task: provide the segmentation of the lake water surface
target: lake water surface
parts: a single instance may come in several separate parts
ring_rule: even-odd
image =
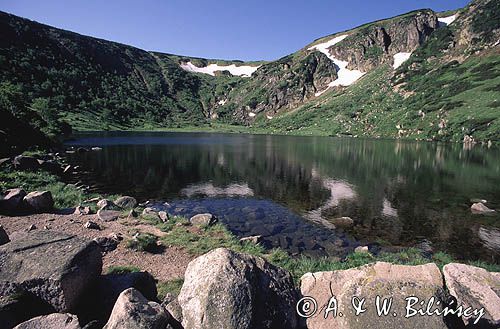
[[[267,247],[283,247],[292,253],[318,255],[342,255],[359,244],[368,244],[374,251],[389,246],[413,246],[424,240],[430,241],[436,251],[446,251],[461,259],[480,259],[498,263],[500,252],[500,215],[473,215],[470,211],[471,199],[486,199],[488,207],[500,209],[500,151],[477,146],[467,150],[461,145],[341,138],[198,133],[81,133],[68,145],[99,146],[104,150],[69,155],[70,162],[91,173],[82,179],[97,191],[135,196],[141,200],[167,201],[170,205],[167,210],[171,213],[188,216],[202,212],[212,212],[238,236],[264,235]],[[354,226],[346,228],[335,227],[331,220],[345,216],[353,218]]]

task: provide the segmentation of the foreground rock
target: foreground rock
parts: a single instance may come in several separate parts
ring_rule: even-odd
[[[101,209],[97,211],[97,215],[100,220],[106,222],[115,221],[122,215],[122,211],[112,210]]]
[[[0,247],[0,296],[30,294],[42,304],[49,305],[58,312],[70,312],[74,310],[82,293],[92,284],[101,273],[102,266],[101,251],[95,242],[85,240],[77,237],[46,230],[36,230],[18,235],[14,241]]]
[[[23,205],[23,199],[26,195],[25,191],[19,188],[9,189],[4,192],[3,198],[0,198],[0,213],[9,213],[21,209]]]
[[[382,262],[351,269],[328,272],[306,273],[301,279],[301,291],[303,295],[313,297],[317,303],[317,312],[311,317],[307,319],[307,329],[346,328],[379,328],[383,329],[392,328],[447,328],[441,316],[416,316],[405,318],[407,301],[405,299],[414,296],[426,303],[432,297],[442,296],[443,288],[441,273],[435,264],[430,264],[415,266],[394,265]],[[376,312],[376,296],[383,298],[393,298],[393,303],[389,315],[379,317]],[[343,316],[334,317],[331,311],[325,320],[325,310],[329,304],[331,296],[335,296],[339,308],[338,312],[342,312]],[[351,305],[353,296],[365,299],[364,307],[367,311],[356,316]],[[299,310],[305,313],[304,304],[299,304]],[[414,307],[426,309],[417,303]],[[433,310],[440,307],[433,306]],[[393,316],[394,312],[398,316]]]
[[[2,225],[0,225],[0,245],[3,245],[9,242],[10,242],[9,236],[8,235]]]
[[[155,302],[148,301],[140,292],[133,288],[131,288],[122,292],[118,298],[114,306],[110,317],[103,329],[162,329],[166,328],[169,318],[168,313],[164,310],[162,306]]]
[[[40,316],[24,322],[15,327],[14,329],[81,329],[77,316],[71,314],[65,313],[54,313],[49,315]]]
[[[193,225],[202,226],[209,226],[213,225],[217,222],[217,218],[213,215],[209,213],[206,213],[202,214],[198,214],[190,218],[189,222]]]
[[[117,198],[114,203],[121,208],[126,209],[132,209],[136,207],[138,203],[136,199],[132,197],[128,196],[123,196],[118,198]]]
[[[496,211],[494,210],[489,208],[482,203],[478,202],[479,203],[474,203],[471,207],[471,209],[472,213],[477,214],[483,214],[492,213]]]
[[[23,199],[25,203],[29,209],[35,212],[43,212],[52,210],[54,205],[54,201],[52,195],[50,191],[35,191],[27,194]]]
[[[451,263],[444,266],[443,271],[446,285],[451,295],[455,297],[459,305],[464,305],[464,308],[471,307],[474,309],[484,308],[485,313],[482,317],[488,324],[494,327],[500,327],[500,273],[490,273],[484,269],[463,264]],[[461,317],[466,325],[473,323],[477,316],[468,318]]]
[[[182,309],[182,324],[185,328],[196,329],[221,328],[225,329],[274,328],[285,328],[292,329],[297,328],[298,322],[295,310],[297,295],[290,274],[284,270],[276,267],[261,258],[234,252],[224,248],[218,248],[190,262],[185,273],[185,280],[178,298],[178,302]]]

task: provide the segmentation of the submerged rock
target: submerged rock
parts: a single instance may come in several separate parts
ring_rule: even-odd
[[[71,314],[65,313],[54,313],[52,314],[40,316],[24,322],[16,326],[14,329],[81,329],[77,316]]]
[[[457,299],[457,303],[464,306],[464,308],[471,307],[474,309],[479,309],[484,308],[485,313],[482,318],[486,322],[491,326],[500,327],[500,273],[490,273],[484,269],[468,265],[455,263],[451,263],[444,266],[443,271],[446,285],[451,295]],[[465,324],[468,325],[474,322],[475,317],[471,318],[462,317]]]
[[[420,300],[426,303],[433,297],[443,296],[443,283],[440,271],[436,265],[432,263],[418,266],[393,265],[385,262],[378,262],[373,264],[351,269],[326,272],[308,273],[301,277],[301,294],[315,299],[317,312],[307,319],[307,328],[312,329],[341,328],[369,328],[373,329],[402,328],[414,329],[431,328],[446,328],[443,318],[439,316],[416,316],[405,318],[407,302],[406,298],[418,298],[415,308],[426,308],[419,305]],[[384,298],[392,298],[393,303],[389,315],[379,317],[376,311],[376,304],[377,296]],[[364,307],[366,311],[356,316],[352,306],[352,296],[358,296],[358,301],[365,298]],[[339,307],[337,316],[333,318],[333,312],[329,312],[325,320],[325,310],[332,304],[331,296],[335,296],[335,301]],[[299,312],[306,312],[305,303],[298,305]],[[431,309],[441,309],[441,305]],[[381,306],[384,300],[379,300]],[[394,312],[398,316],[393,316]],[[340,311],[343,315],[339,316]]]
[[[185,280],[178,298],[179,305],[182,309],[182,325],[186,328],[194,329],[215,328],[236,329],[265,328],[297,328],[298,322],[295,307],[298,298],[291,276],[288,272],[269,263],[262,258],[238,253],[224,248],[219,248],[197,258],[190,262],[185,273]]]
[[[38,230],[18,235],[15,240],[0,247],[0,296],[28,293],[38,299],[40,303],[48,304],[59,312],[66,312],[74,310],[82,293],[94,282],[101,272],[102,262],[100,249],[95,242],[82,239],[77,237],[45,230]]]
[[[205,213],[201,214],[198,214],[190,218],[189,222],[193,225],[202,226],[209,226],[213,225],[217,222],[217,218],[213,215],[209,213]]]
[[[163,329],[166,327],[170,317],[160,304],[147,300],[140,292],[133,288],[131,288],[122,292],[118,298],[114,306],[110,317],[103,329]]]

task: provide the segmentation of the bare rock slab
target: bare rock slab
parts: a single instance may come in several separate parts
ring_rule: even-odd
[[[291,276],[287,271],[274,266],[263,259],[258,257],[237,253],[224,248],[219,248],[197,258],[190,262],[185,273],[185,280],[178,298],[178,302],[182,310],[182,324],[184,328],[197,329],[210,329],[214,328],[227,329],[257,329],[284,328],[293,329],[299,327],[295,307],[298,298]]]
[[[369,328],[373,329],[402,328],[414,329],[431,328],[447,328],[441,316],[424,316],[416,315],[405,319],[408,298],[415,297],[419,300],[412,308],[425,310],[427,303],[431,298],[442,296],[443,290],[443,283],[440,271],[436,265],[432,263],[418,266],[393,265],[384,261],[352,269],[326,272],[308,273],[301,278],[301,291],[303,296],[312,297],[316,303],[316,313],[306,309],[307,304],[299,303],[298,308],[304,316],[308,315],[307,322],[307,328],[314,329],[336,328],[340,329]],[[387,316],[378,316],[376,306],[377,295],[382,306],[384,299],[392,298],[392,306]],[[360,300],[364,299],[363,307],[366,311],[356,316],[352,301],[354,295]],[[328,313],[325,320],[325,312],[328,306],[333,307],[337,303],[337,313],[335,318],[333,311]],[[432,310],[441,308],[434,305]],[[425,306],[419,305],[424,300]],[[311,307],[315,303],[308,303]]]
[[[65,313],[55,313],[51,314],[37,317],[24,322],[16,326],[14,329],[81,329],[77,316],[71,314]]]
[[[479,309],[484,308],[484,314],[481,318],[489,324],[495,327],[500,327],[500,273],[491,273],[484,269],[468,265],[455,263],[451,263],[444,266],[443,271],[446,285],[451,295],[455,297],[459,305],[463,305],[464,308],[471,307],[474,309]],[[470,317],[468,318],[463,316],[462,319],[466,325],[473,323],[477,317]]]
[[[164,309],[160,304],[147,300],[140,292],[133,288],[129,288],[121,293],[114,306],[110,317],[103,329],[165,329],[170,318],[169,314]]]
[[[100,249],[95,242],[68,235],[47,230],[36,230],[18,235],[13,241],[0,247],[0,295],[4,296],[16,294],[29,293],[58,312],[70,312],[74,310],[80,296],[100,275],[102,268],[102,259]]]

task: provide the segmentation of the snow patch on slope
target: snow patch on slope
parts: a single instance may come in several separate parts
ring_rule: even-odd
[[[332,56],[329,51],[329,48],[336,44],[345,39],[349,35],[343,35],[334,38],[326,42],[308,48],[308,50],[317,50],[321,52],[327,56],[331,60],[332,60],[337,67],[337,72],[338,78],[330,83],[326,89],[322,91],[316,93],[315,96],[319,96],[330,88],[336,86],[348,86],[357,81],[360,77],[364,75],[365,73],[358,70],[351,70],[347,69],[349,62],[340,60]]]
[[[247,66],[249,65],[236,66],[235,64],[227,65],[227,66],[215,64],[210,64],[205,67],[198,67],[190,62],[185,63],[180,63],[181,68],[187,71],[208,74],[214,76],[216,71],[221,71],[228,70],[231,74],[235,76],[249,77],[261,66]]]
[[[394,57],[394,61],[393,68],[395,69],[402,65],[406,60],[408,60],[411,55],[411,53],[405,52],[401,52],[396,54],[392,57]]]
[[[442,26],[446,26],[452,23],[456,19],[456,15],[452,15],[450,16],[438,18],[439,25]]]

